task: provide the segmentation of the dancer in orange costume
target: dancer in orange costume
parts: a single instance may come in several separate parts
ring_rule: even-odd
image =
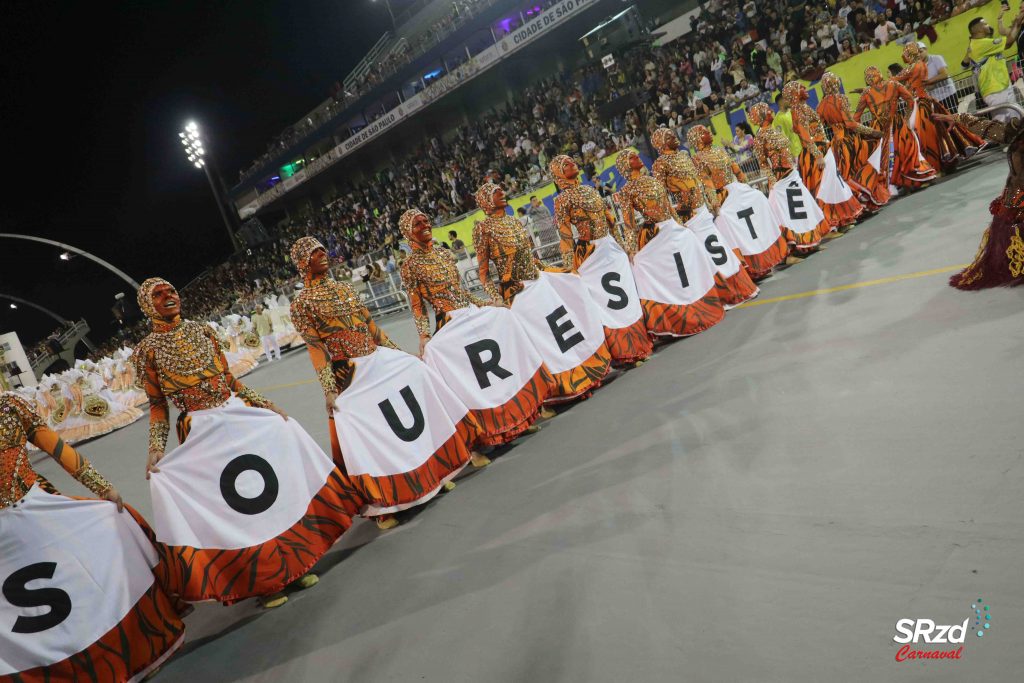
[[[790,150],[789,142],[782,133],[771,125],[774,117],[772,110],[766,103],[756,103],[748,113],[748,121],[758,127],[754,145],[755,157],[768,180],[769,192],[773,189],[776,183],[793,173],[796,168],[796,162]],[[810,231],[798,232],[783,224],[783,232],[797,254],[806,254],[812,252],[819,246],[821,239],[831,231],[831,226],[824,216]]]
[[[548,165],[559,191],[554,200],[555,215],[560,237],[560,249],[564,267],[578,273],[590,256],[594,254],[600,240],[607,238],[614,243],[609,245],[616,252],[624,268],[618,275],[629,282],[620,282],[627,296],[636,292],[626,259],[629,253],[621,232],[617,230],[615,216],[595,188],[582,183],[581,172],[573,159],[566,155],[558,155]],[[641,315],[635,322],[624,327],[613,328],[605,324],[606,341],[614,363],[621,365],[643,363],[652,353],[653,345]]]
[[[801,140],[803,149],[798,160],[800,173],[806,187],[817,200],[832,228],[836,229],[852,226],[865,209],[854,195],[845,200],[834,203],[818,198],[824,182],[834,183],[837,179],[837,170],[826,164],[826,156],[829,149],[829,142],[821,119],[815,110],[805,103],[809,96],[805,87],[799,81],[792,81],[783,86],[782,95],[793,114],[794,130]],[[849,196],[851,192],[845,192],[844,196]]]
[[[935,114],[949,114],[944,106],[931,97],[925,87],[925,82],[928,78],[927,56],[922,52],[916,42],[912,42],[903,47],[902,58],[908,67],[893,77],[911,91],[917,103],[917,113],[915,129],[926,161],[935,169],[942,170],[955,165],[958,160],[968,158],[979,150],[984,141],[965,127],[958,123],[946,123],[934,118]]]
[[[670,192],[678,199],[675,207],[678,215],[686,220],[685,225],[696,233],[717,268],[721,280],[720,295],[724,306],[733,307],[753,298],[758,294],[758,288],[747,271],[735,246],[718,233],[711,210],[718,211],[717,196],[710,178],[698,170],[689,154],[679,149],[679,139],[672,130],[663,127],[655,130],[652,136],[652,143],[660,155],[653,165],[652,175]]]
[[[936,177],[937,171],[923,157],[916,134],[898,111],[899,100],[903,100],[909,109],[913,110],[914,96],[898,82],[884,79],[878,68],[869,66],[865,71],[865,81],[867,88],[862,91],[854,117],[859,123],[866,111],[872,115],[870,126],[883,134],[878,169],[887,185],[908,189],[918,189]]]
[[[860,200],[869,211],[876,211],[888,202],[891,197],[888,185],[868,161],[874,146],[868,140],[878,141],[882,136],[881,132],[859,123],[852,117],[848,98],[841,92],[841,80],[833,72],[825,72],[820,81],[824,95],[816,110],[823,121],[831,127],[832,133],[831,147],[836,159],[838,171],[858,195]]]

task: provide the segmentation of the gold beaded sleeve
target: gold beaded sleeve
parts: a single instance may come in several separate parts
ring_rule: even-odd
[[[15,407],[28,440],[53,458],[67,472],[95,495],[103,495],[111,488],[111,484],[97,472],[91,463],[71,446],[65,443],[61,437],[46,425],[34,410],[24,401],[18,397],[13,397],[12,403]]]
[[[336,393],[340,391],[332,371],[332,360],[330,352],[325,342],[321,337],[314,320],[306,305],[299,298],[291,303],[290,311],[293,324],[306,343],[307,352],[315,371],[319,382],[325,394]]]
[[[570,208],[566,206],[565,194],[560,194],[555,197],[554,203],[556,223],[559,235],[559,248],[564,268],[573,271],[575,264],[574,255],[574,238]]]
[[[405,286],[414,320],[415,327],[420,338],[427,338],[431,337],[429,316],[427,313],[424,298],[420,290],[420,285],[411,260],[407,259],[401,266],[400,275]]]
[[[500,292],[491,281],[489,275],[490,263],[489,242],[483,220],[474,226],[473,233],[473,240],[478,266],[479,279],[484,290],[493,301],[502,301],[503,299]]]
[[[161,387],[152,349],[147,346],[144,341],[136,350],[133,358],[137,373],[137,381],[145,391],[149,402],[149,436],[148,451],[161,453],[165,452],[169,429],[169,412],[167,399]]]

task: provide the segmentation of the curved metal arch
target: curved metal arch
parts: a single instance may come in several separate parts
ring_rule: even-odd
[[[121,270],[108,262],[90,253],[62,242],[34,236],[20,234],[4,233],[0,233],[0,238],[20,239],[48,244],[86,257],[104,267],[118,276],[133,287],[134,291],[140,289],[140,284],[133,279]]]

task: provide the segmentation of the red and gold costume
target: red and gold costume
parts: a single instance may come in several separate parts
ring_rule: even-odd
[[[792,112],[794,131],[800,138],[803,149],[798,160],[800,173],[805,185],[813,196],[817,197],[822,184],[824,168],[823,160],[829,148],[829,143],[822,120],[814,109],[807,105],[808,93],[805,87],[797,81],[791,81],[784,86],[782,94]],[[853,225],[865,209],[856,196],[852,196],[846,201],[835,204],[816,199],[833,229]]]
[[[889,201],[891,194],[884,179],[869,163],[869,158],[877,142],[879,133],[871,128],[858,123],[851,115],[849,100],[841,91],[841,80],[834,73],[826,72],[820,80],[824,95],[816,109],[823,122],[829,125],[832,131],[831,148],[836,160],[838,172],[857,194],[861,202],[871,211],[876,211]]]
[[[291,304],[290,311],[293,324],[306,342],[308,354],[325,395],[340,394],[350,385],[354,377],[355,366],[349,360],[371,354],[380,346],[399,349],[377,325],[350,285],[337,282],[326,273],[314,274],[309,270],[309,260],[315,251],[326,249],[316,238],[302,237],[291,248],[292,262],[304,277],[304,287]],[[426,493],[437,489],[449,475],[463,467],[470,457],[468,445],[476,440],[478,427],[471,416],[457,424],[456,434],[417,470],[398,476],[351,475],[347,473],[332,414],[329,427],[333,458],[337,467],[346,473],[356,490],[368,505],[378,508],[392,508],[414,503]]]
[[[303,576],[351,524],[351,517],[359,508],[359,500],[344,477],[335,471],[308,508],[306,514],[289,529],[272,541],[274,552],[268,551],[267,544],[239,550],[205,549],[157,544],[167,567],[166,584],[187,600],[215,599],[229,603],[248,597],[277,593],[290,582]],[[171,286],[165,279],[151,278],[144,281],[138,292],[139,307],[151,320],[153,331],[140,342],[132,357],[138,379],[150,400],[150,452],[164,453],[169,430],[168,399],[180,412],[176,423],[179,444],[187,439],[191,426],[190,412],[219,408],[235,395],[251,407],[273,409],[271,402],[233,377],[215,332],[208,325],[174,316],[171,320],[161,317],[154,308],[153,291],[159,285]]]
[[[687,152],[679,149],[679,140],[675,133],[669,128],[662,127],[655,130],[651,138],[652,143],[659,156],[652,165],[651,173],[677,200],[675,207],[678,216],[684,221],[689,220],[699,208],[706,207],[712,210],[717,210],[719,204],[713,183],[708,175],[698,170],[693,160]]]
[[[567,155],[558,155],[548,164],[558,190],[554,202],[555,216],[560,238],[560,249],[565,267],[576,272],[593,252],[595,241],[610,236],[630,255],[629,247],[616,227],[615,216],[595,188],[583,184],[579,176],[570,178],[565,175],[564,165],[572,161]],[[611,357],[616,363],[629,364],[647,359],[653,351],[653,345],[642,318],[631,326],[612,330],[605,325],[605,337]]]
[[[748,121],[758,127],[753,146],[754,154],[762,171],[767,177],[769,189],[773,188],[776,182],[790,174],[797,166],[790,150],[789,142],[781,131],[771,125],[773,114],[771,108],[765,103],[757,103],[748,112]],[[817,247],[824,236],[832,229],[827,217],[817,225],[816,229],[803,233],[797,233],[783,225],[783,234],[796,251],[810,251]]]
[[[492,298],[511,304],[524,286],[523,281],[538,279],[540,271],[539,263],[532,254],[532,242],[521,224],[501,207],[495,205],[494,195],[500,188],[494,183],[486,182],[477,191],[475,197],[477,204],[486,217],[474,226],[473,241],[479,268],[479,278],[485,290]],[[570,370],[553,374],[557,387],[550,398],[558,400],[570,397],[586,397],[599,386],[611,368],[611,355],[605,344],[585,362]],[[490,280],[490,268],[493,261],[498,281],[497,286]]]
[[[717,194],[709,177],[698,170],[689,154],[679,149],[679,139],[671,129],[663,127],[655,130],[652,136],[652,144],[659,154],[652,167],[652,176],[679,199],[676,205],[677,214],[689,222],[700,211],[718,210]],[[759,289],[743,266],[733,276],[719,278],[719,288],[723,305],[734,306],[751,299]],[[739,260],[743,260],[737,250],[728,244],[725,248],[733,250]]]
[[[0,676],[0,680],[15,682],[94,680],[97,672],[102,671],[107,680],[127,680],[145,671],[171,652],[180,643],[184,630],[177,607],[158,582],[154,582],[119,624],[82,652],[56,663],[23,671],[10,677]],[[99,474],[88,460],[63,441],[23,399],[13,394],[4,393],[0,395],[0,516],[9,507],[16,507],[36,483],[48,493],[56,493],[52,486],[32,468],[26,445],[32,443],[55,459],[61,467],[96,496],[103,496],[111,490],[111,484]],[[152,533],[142,516],[129,506],[124,506],[151,540]]]
[[[921,51],[916,42],[911,42],[904,47],[902,58],[908,66],[892,78],[903,84],[911,93],[916,101],[918,110],[915,129],[922,152],[929,165],[938,170],[952,166],[960,159],[973,155],[985,143],[982,139],[972,133],[962,125],[956,124],[949,125],[934,119],[934,114],[947,114],[945,107],[930,96],[925,86],[925,82],[928,78],[927,56]]]
[[[987,141],[1008,145],[1007,158],[1010,169],[1002,194],[991,202],[989,209],[993,217],[990,226],[986,229],[974,261],[965,269],[950,279],[951,286],[965,290],[976,290],[1000,286],[1010,287],[1024,285],[1024,236],[1021,231],[1024,224],[1024,122],[1017,120],[1007,123],[975,117],[968,114],[958,114],[958,123]]]
[[[861,95],[854,117],[859,122],[866,110],[872,115],[871,127],[883,133],[883,143],[881,151],[880,172],[885,182],[900,188],[915,189],[935,178],[937,171],[923,157],[917,137],[898,110],[900,100],[904,101],[910,110],[914,105],[913,95],[898,82],[884,79],[877,67],[868,67],[865,71],[865,81],[868,86]]]
[[[734,183],[747,184],[747,177],[733,158],[720,146],[713,144],[713,135],[707,127],[698,124],[687,130],[687,141],[695,166],[710,179],[717,196],[719,208],[725,205],[729,196],[727,185]],[[755,280],[768,276],[776,265],[785,260],[790,248],[783,233],[772,247],[760,253],[744,255],[736,250],[738,256],[743,261],[751,276]]]
[[[617,170],[627,182],[615,196],[622,209],[625,238],[629,247],[629,252],[634,254],[640,251],[657,236],[661,228],[658,224],[671,220],[678,224],[677,229],[685,229],[670,200],[665,186],[649,174],[644,166],[635,171],[630,164],[630,158],[638,155],[633,150],[624,150],[616,159]],[[641,298],[648,329],[654,334],[672,334],[676,336],[689,336],[709,328],[725,318],[721,292],[728,286],[716,272],[715,285],[705,296],[688,305],[674,305]],[[637,211],[643,218],[643,223],[637,227],[636,218]]]
[[[720,146],[713,144],[713,137],[710,130],[704,126],[699,124],[691,127],[687,132],[687,143],[695,165],[709,180],[717,198],[717,205],[721,206],[727,198],[726,186],[733,182],[747,183],[747,179],[743,171],[733,158]]]
[[[399,229],[412,247],[412,252],[402,263],[400,274],[408,295],[416,327],[421,339],[431,337],[427,305],[433,308],[436,322],[435,330],[440,330],[447,320],[449,312],[471,306],[488,306],[493,302],[475,297],[462,286],[456,259],[449,249],[433,247],[432,240],[422,245],[413,236],[413,222],[416,217],[426,215],[417,209],[408,209],[399,219]],[[544,401],[555,387],[555,380],[543,364],[510,402],[496,408],[472,410],[481,430],[478,445],[493,446],[508,443],[519,437],[538,419]]]

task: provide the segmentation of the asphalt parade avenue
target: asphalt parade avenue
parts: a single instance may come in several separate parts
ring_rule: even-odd
[[[1024,290],[961,292],[946,286],[947,277],[972,258],[1007,170],[1001,151],[977,166],[894,203],[810,259],[763,282],[761,297],[705,333],[661,347],[646,365],[625,373],[496,457],[492,466],[460,480],[456,490],[401,517],[403,526],[382,534],[371,521],[359,520],[317,567],[322,582],[275,611],[261,611],[254,599],[229,608],[204,603],[187,620],[187,643],[155,681],[787,681],[1013,680],[1024,667],[1024,653],[1014,635],[1024,628],[1024,495],[1024,445],[1019,414],[1024,362]],[[894,624],[903,617],[959,624],[979,597],[992,606],[993,626],[983,639],[969,633],[961,660],[895,662]],[[304,350],[298,351],[243,378],[289,412],[330,453],[323,397]],[[147,421],[82,445],[82,451],[145,516],[152,513],[145,479]],[[418,346],[410,315],[382,320],[386,332],[408,352]],[[83,491],[48,459],[38,469],[69,495]]]

